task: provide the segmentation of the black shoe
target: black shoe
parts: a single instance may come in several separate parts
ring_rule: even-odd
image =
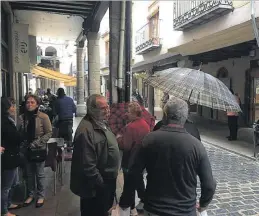
[[[16,207],[9,207],[8,210],[14,210],[19,209],[23,207],[23,204],[17,204]]]
[[[231,137],[229,136],[225,137],[228,139]]]
[[[31,205],[33,203],[34,199],[33,197],[31,201],[32,202],[27,203],[25,202],[23,203],[23,207],[27,207]],[[28,197],[27,199],[29,199]]]
[[[36,202],[36,208],[40,208],[44,205],[44,201],[41,203]]]

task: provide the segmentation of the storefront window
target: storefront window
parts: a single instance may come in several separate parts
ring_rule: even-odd
[[[8,17],[3,8],[1,8],[1,50],[1,69],[2,87],[2,96],[8,97],[9,95],[10,97],[10,75],[8,69],[9,71],[9,59],[8,54],[9,56],[8,49]]]
[[[1,68],[4,70],[8,70],[8,52],[6,48],[7,47],[1,46]]]
[[[4,10],[3,9],[2,7],[1,9],[1,13],[2,11],[1,16],[1,41],[4,41],[7,45],[8,41],[8,31],[7,24],[8,22],[7,17],[8,17]]]
[[[5,97],[9,97],[10,95],[10,87],[9,89],[10,85],[10,80],[9,73],[7,73],[2,70],[1,69],[2,83],[2,96]]]

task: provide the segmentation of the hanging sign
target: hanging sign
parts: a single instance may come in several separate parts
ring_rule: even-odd
[[[14,72],[24,73],[28,73],[30,72],[29,55],[29,42],[28,31],[29,25],[27,24],[14,23],[12,26],[12,34],[13,62],[13,66]]]

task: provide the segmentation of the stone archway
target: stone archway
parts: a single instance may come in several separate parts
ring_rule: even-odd
[[[48,46],[45,50],[45,56],[57,56],[57,52],[56,48],[55,48],[52,46]]]

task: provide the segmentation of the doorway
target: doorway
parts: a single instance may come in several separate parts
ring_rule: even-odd
[[[232,81],[230,77],[229,78],[229,73],[227,69],[225,67],[221,67],[217,72],[217,78],[221,81],[230,89],[232,88]],[[215,119],[222,122],[227,122],[227,118],[226,113],[225,111],[215,110],[212,109],[213,114],[212,117],[215,116]]]

